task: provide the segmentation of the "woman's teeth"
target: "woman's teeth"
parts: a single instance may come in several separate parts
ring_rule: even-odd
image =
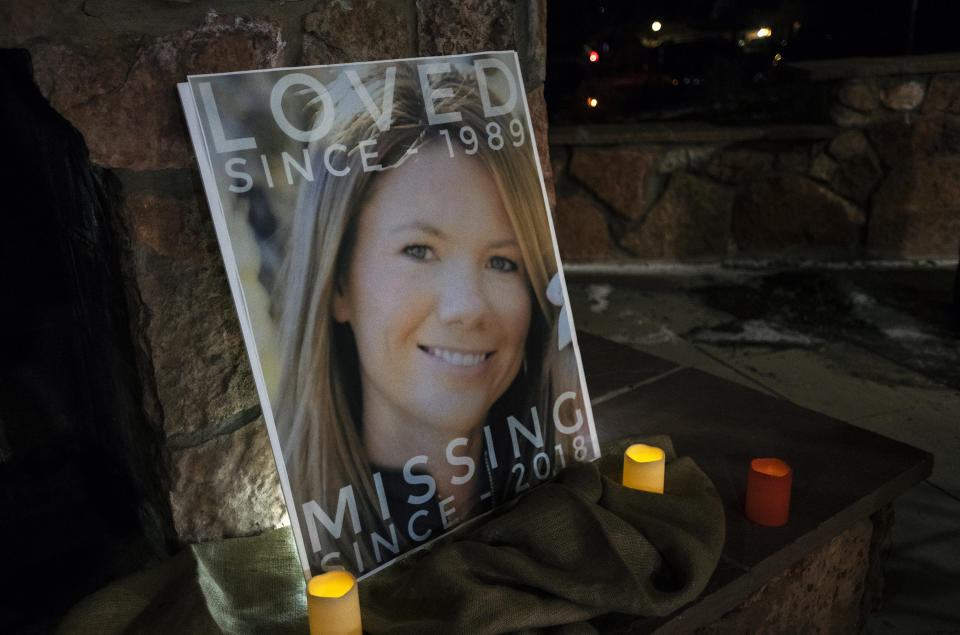
[[[476,366],[485,360],[489,355],[485,353],[471,354],[465,354],[457,352],[453,352],[443,349],[429,347],[424,349],[429,354],[453,365],[465,367]]]

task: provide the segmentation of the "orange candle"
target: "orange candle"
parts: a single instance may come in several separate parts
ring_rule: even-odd
[[[307,586],[309,627],[311,635],[362,635],[361,617],[359,605],[359,596],[356,582],[353,576],[345,571],[330,571],[310,579]]]
[[[746,516],[751,520],[764,526],[777,527],[784,525],[788,522],[792,480],[792,471],[790,466],[782,460],[774,458],[758,458],[752,460],[748,477],[745,510]]]

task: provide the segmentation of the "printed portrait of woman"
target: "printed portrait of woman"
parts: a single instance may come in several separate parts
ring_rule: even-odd
[[[334,105],[330,132],[308,145],[314,179],[301,185],[294,213],[285,229],[283,255],[272,285],[272,304],[280,345],[278,387],[273,402],[275,424],[304,545],[313,571],[342,567],[361,575],[542,482],[573,461],[596,458],[573,347],[563,342],[567,327],[557,280],[549,299],[547,293],[558,267],[518,79],[503,78],[504,65],[475,67],[464,57],[464,63],[424,68],[416,60],[373,65],[330,85],[331,101],[311,103],[314,119]]]

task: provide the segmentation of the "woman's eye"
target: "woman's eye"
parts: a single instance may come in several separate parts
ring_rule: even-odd
[[[504,272],[515,272],[519,270],[517,263],[510,259],[502,256],[495,256],[490,259],[489,265],[491,269]]]
[[[406,246],[401,250],[404,255],[416,260],[429,260],[433,259],[433,254],[432,250],[429,246],[420,244],[415,244]]]

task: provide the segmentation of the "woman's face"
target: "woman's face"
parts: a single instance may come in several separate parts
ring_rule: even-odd
[[[400,167],[381,174],[360,213],[355,248],[349,268],[334,297],[334,318],[340,322],[349,322],[356,339],[362,381],[364,424],[424,424],[453,438],[465,434],[484,420],[492,404],[506,391],[521,367],[531,316],[531,301],[520,246],[491,176],[479,160],[457,151],[453,159],[444,144],[432,143]]]

